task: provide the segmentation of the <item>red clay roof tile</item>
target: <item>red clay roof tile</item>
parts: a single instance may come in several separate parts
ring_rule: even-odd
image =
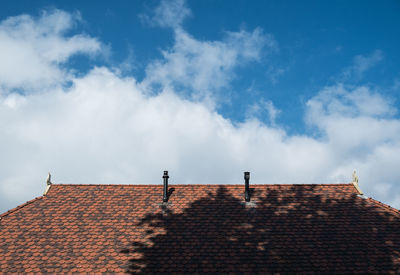
[[[52,185],[46,196],[37,198],[1,215],[0,226],[0,268],[2,272],[43,272],[47,273],[70,272],[192,273],[311,273],[315,272],[342,273],[395,273],[400,271],[400,212],[374,200],[361,198],[352,184],[333,184],[329,185],[251,185],[251,202],[244,202],[244,185],[170,185],[171,194],[168,203],[162,203],[162,185]]]

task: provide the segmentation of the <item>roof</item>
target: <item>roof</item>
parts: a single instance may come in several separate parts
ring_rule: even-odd
[[[300,272],[304,273],[323,272],[337,273],[398,272],[400,268],[400,211],[371,199],[360,197],[352,184],[306,185],[251,185],[251,202],[244,202],[244,185],[170,185],[170,194],[168,203],[162,203],[162,185],[69,185],[53,184],[47,194],[1,215],[0,226],[0,270],[7,272],[120,272],[143,273],[238,273],[276,272],[283,273]]]

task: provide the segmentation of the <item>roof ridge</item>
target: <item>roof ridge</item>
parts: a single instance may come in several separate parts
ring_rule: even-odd
[[[52,185],[61,186],[147,186],[164,185],[161,183],[151,183],[145,184],[141,183],[135,184],[136,183],[122,184],[67,184],[61,183],[57,184],[53,183]],[[353,184],[351,183],[332,183],[324,184],[326,183],[304,184],[276,184],[256,183],[252,183],[251,185],[273,186],[328,186],[326,185],[333,186],[348,186]],[[178,183],[180,184],[169,183],[169,185],[180,186],[186,186],[190,185],[199,186],[208,186],[212,185],[231,186],[239,186],[243,185],[242,183],[232,184],[215,183],[205,184],[188,183],[186,184]]]
[[[0,221],[3,217],[7,216],[12,213],[17,211],[22,208],[34,202],[43,198],[44,198],[44,196],[40,196],[38,197],[37,197],[20,205],[1,214],[0,215]]]
[[[391,205],[386,204],[374,199],[369,197],[368,200],[369,200],[376,204],[389,210],[389,211],[393,212],[398,215],[400,215],[400,210],[397,209],[390,206]]]

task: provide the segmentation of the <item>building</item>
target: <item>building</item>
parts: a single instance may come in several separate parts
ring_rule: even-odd
[[[163,199],[163,185],[73,185],[51,184],[45,195],[34,199],[1,215],[0,226],[0,270],[5,273],[36,272],[50,273],[67,272],[185,273],[340,273],[389,273],[398,274],[400,270],[400,212],[373,199],[362,196],[356,184],[284,185],[251,185],[246,198],[244,185],[169,185]]]

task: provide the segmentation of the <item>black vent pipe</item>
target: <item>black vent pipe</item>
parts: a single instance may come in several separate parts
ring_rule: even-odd
[[[163,178],[163,202],[167,202],[168,200],[168,180],[169,176],[168,175],[168,171],[164,171]]]
[[[245,186],[245,201],[248,202],[250,201],[250,193],[249,186],[250,172],[244,172]]]

